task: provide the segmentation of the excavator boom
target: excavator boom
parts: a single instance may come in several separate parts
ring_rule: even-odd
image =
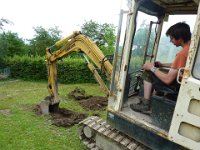
[[[52,46],[46,49],[46,55],[48,71],[48,88],[50,95],[50,105],[53,105],[59,103],[60,99],[58,94],[57,77],[57,73],[56,64],[58,60],[63,58],[69,55],[74,52],[81,52],[87,55],[83,57],[90,57],[87,60],[89,69],[91,70],[95,77],[97,81],[100,85],[103,90],[106,94],[106,95],[110,94],[108,89],[101,78],[93,64],[89,62],[89,59],[93,62],[97,68],[102,70],[102,71],[106,76],[109,81],[111,78],[112,69],[112,65],[102,52],[93,41],[92,41],[87,37],[79,32],[74,32],[74,33],[67,37],[57,42]],[[62,47],[55,52],[51,52],[51,48],[57,46]]]

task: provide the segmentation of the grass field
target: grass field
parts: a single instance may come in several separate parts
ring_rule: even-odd
[[[41,115],[37,115],[33,110],[36,105],[40,103],[43,98],[48,95],[47,86],[47,82],[30,82],[18,80],[7,80],[5,81],[0,81],[0,149],[3,150],[68,150],[86,150],[85,146],[81,143],[78,137],[78,124],[68,128],[54,126],[49,118],[50,116]],[[97,84],[72,84],[68,85],[60,84],[59,87],[59,93],[61,98],[60,107],[72,110],[73,111],[87,113],[88,115],[97,114],[101,117],[105,119],[106,111],[87,111],[81,107],[77,101],[68,98],[67,94],[71,91],[76,87],[80,87],[84,89],[86,93],[94,96],[104,96]]]

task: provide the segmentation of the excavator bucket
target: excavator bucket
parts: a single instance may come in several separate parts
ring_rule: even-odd
[[[40,104],[39,103],[40,109],[42,114],[47,115],[50,113],[54,112],[58,112],[59,107],[59,103],[53,104],[53,105],[49,102],[51,102],[51,98],[52,97],[48,96],[43,99],[45,100],[42,100]]]

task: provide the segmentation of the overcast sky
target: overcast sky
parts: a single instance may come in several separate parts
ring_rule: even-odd
[[[117,26],[118,20],[120,10],[121,0],[0,0],[0,18],[4,18],[9,20],[13,22],[13,25],[4,25],[4,29],[14,32],[18,33],[19,37],[26,39],[32,38],[34,34],[33,27],[41,26],[47,29],[50,27],[58,26],[59,30],[61,30],[64,37],[72,33],[73,31],[80,30],[80,26],[84,23],[85,19],[87,21],[91,20],[96,21],[99,23],[112,23]]]
[[[4,18],[9,20],[13,22],[13,25],[5,24],[4,29],[14,32],[18,33],[19,37],[26,39],[31,39],[34,35],[34,31],[33,27],[43,26],[46,29],[53,27],[58,26],[58,29],[62,31],[62,36],[65,37],[69,35],[75,31],[80,30],[81,25],[86,21],[92,20],[101,23],[111,23],[117,26],[118,22],[120,9],[126,5],[126,0],[0,0],[0,18]],[[195,17],[187,16],[183,17],[177,17],[169,19],[169,24],[166,28],[177,22],[181,21],[185,21],[190,24],[192,30],[195,19]],[[145,19],[143,16],[138,19]]]

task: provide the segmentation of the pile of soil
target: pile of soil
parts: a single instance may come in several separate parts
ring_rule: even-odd
[[[74,90],[69,93],[68,92],[68,97],[71,98],[75,99],[76,100],[80,100],[87,99],[93,96],[89,95],[87,95],[84,89],[80,88],[81,87],[76,87]]]
[[[95,96],[88,98],[89,99],[79,101],[80,105],[84,108],[88,110],[96,110],[105,109],[105,108],[107,105],[108,101],[106,97],[96,96]]]
[[[80,88],[81,87],[77,87],[72,91],[68,94],[69,99],[70,98],[72,98],[79,101],[80,105],[84,108],[88,110],[97,110],[104,109],[107,104],[107,99],[106,97],[96,96],[87,95],[84,89]]]

